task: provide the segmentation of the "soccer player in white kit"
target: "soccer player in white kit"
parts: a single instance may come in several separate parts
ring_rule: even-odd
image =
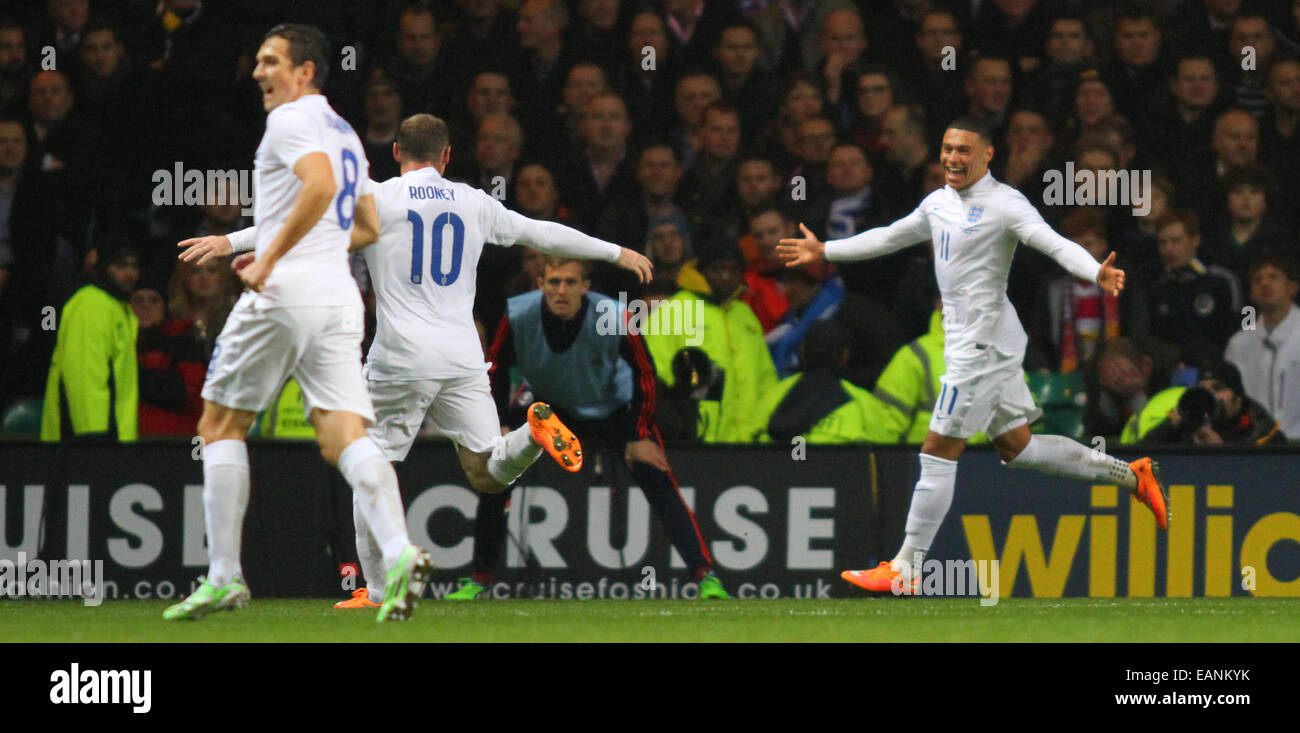
[[[918,594],[921,564],[951,504],[958,459],[970,437],[982,429],[990,435],[1005,465],[1088,481],[1112,481],[1127,488],[1154,513],[1159,529],[1167,529],[1167,499],[1155,464],[1147,457],[1129,464],[1064,437],[1032,434],[1028,425],[1041,414],[1026,385],[1022,364],[1028,339],[1006,294],[1007,278],[1018,241],[1046,253],[1074,275],[1117,295],[1124,285],[1124,272],[1113,266],[1114,252],[1100,265],[1081,246],[1055,233],[1021,192],[994,179],[987,169],[993,154],[989,127],[978,119],[964,118],[953,121],[944,134],[940,158],[948,185],[929,194],[912,213],[888,226],[872,229],[845,239],[821,242],[802,224],[803,237],[781,240],[779,254],[792,267],[820,260],[847,261],[880,256],[928,239],[933,244],[935,269],[943,306],[946,372],[920,456],[921,473],[911,500],[904,543],[894,559],[869,570],[842,572],[843,579],[872,591]]]
[[[530,406],[528,424],[508,433],[501,429],[473,313],[477,264],[485,244],[526,244],[548,253],[608,261],[637,274],[643,283],[651,279],[651,262],[641,254],[556,223],[530,219],[512,211],[480,189],[442,177],[451,155],[447,125],[433,115],[417,114],[402,122],[394,148],[401,176],[372,185],[382,231],[378,243],[363,250],[376,294],[377,331],[367,359],[366,376],[378,419],[370,432],[391,461],[404,460],[427,414],[437,432],[455,441],[460,461],[473,488],[486,494],[504,491],[546,450],[570,472],[582,467],[581,455],[559,448],[550,437],[557,428],[576,446],[576,438],[542,402]],[[358,553],[368,589],[336,607],[362,607],[382,601],[383,589],[377,549],[360,512],[354,512]]]
[[[432,566],[428,555],[409,542],[394,469],[365,428],[375,418],[360,368],[364,309],[347,261],[352,237],[373,241],[378,232],[363,146],[352,128],[334,112],[320,92],[328,72],[328,48],[322,32],[308,25],[286,24],[270,29],[258,51],[253,75],[262,89],[268,125],[256,155],[255,254],[241,255],[233,264],[246,288],[218,338],[202,395],[205,403],[198,431],[204,442],[204,506],[210,558],[209,572],[193,595],[164,611],[165,620],[198,619],[212,612],[244,608],[250,597],[240,566],[240,544],[249,488],[249,468],[245,439],[250,426],[291,374],[297,379],[324,458],[338,468],[355,493],[389,570],[380,621],[407,617]]]

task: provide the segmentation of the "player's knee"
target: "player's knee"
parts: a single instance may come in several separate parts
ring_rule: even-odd
[[[1009,463],[1017,457],[1022,449],[1003,443],[999,443],[995,445],[998,454],[1003,462]]]

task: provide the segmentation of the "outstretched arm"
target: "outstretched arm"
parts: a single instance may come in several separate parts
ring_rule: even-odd
[[[843,261],[867,259],[887,254],[911,245],[927,241],[931,235],[928,222],[918,208],[907,216],[885,227],[877,227],[845,239],[822,242],[805,226],[801,223],[802,238],[782,239],[778,247],[778,254],[790,268],[824,259],[831,261]]]
[[[595,259],[613,263],[619,267],[636,273],[642,283],[651,281],[652,265],[646,257],[628,248],[595,238],[567,226],[553,222],[531,219],[510,211],[510,217],[513,223],[514,235],[510,241],[525,244],[547,253],[564,255],[585,259]]]
[[[1043,220],[1041,215],[1023,195],[1018,195],[1009,200],[1007,213],[1009,227],[1025,244],[1038,250],[1049,256],[1077,278],[1098,284],[1113,295],[1118,295],[1124,286],[1124,272],[1113,266],[1115,254],[1111,253],[1103,263],[1099,263],[1080,245],[1058,234]]]

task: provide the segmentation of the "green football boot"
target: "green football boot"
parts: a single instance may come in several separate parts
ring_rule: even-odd
[[[477,599],[481,597],[487,599],[486,587],[476,582],[471,578],[460,578],[461,586],[454,592],[444,596],[444,600],[460,601]]]
[[[163,615],[164,620],[199,620],[213,612],[236,610],[246,608],[252,595],[241,577],[237,576],[220,588],[213,585],[204,577],[199,578],[201,584],[198,589],[183,601],[167,608]]]
[[[730,599],[731,597],[725,590],[721,582],[716,575],[712,573],[708,573],[699,581],[699,597],[702,599]]]
[[[404,620],[410,618],[425,584],[435,568],[429,555],[414,545],[408,545],[401,554],[398,561],[387,573],[383,600],[376,621]]]

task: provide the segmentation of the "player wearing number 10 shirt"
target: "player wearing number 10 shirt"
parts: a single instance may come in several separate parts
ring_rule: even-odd
[[[367,357],[366,380],[377,418],[369,433],[392,461],[404,460],[427,414],[437,432],[455,441],[460,461],[473,488],[493,494],[503,491],[545,451],[568,470],[577,471],[583,464],[576,439],[545,404],[531,405],[528,423],[511,432],[501,430],[479,336],[473,320],[477,265],[485,244],[525,243],[545,252],[608,261],[637,274],[644,283],[650,279],[651,262],[639,253],[552,222],[533,220],[511,211],[484,191],[442,177],[451,155],[447,125],[429,114],[417,114],[402,122],[393,151],[402,175],[372,186],[381,232],[377,243],[363,250],[376,295],[376,335]],[[354,511],[358,553],[367,586],[337,608],[368,607],[386,599],[376,548],[363,512]],[[555,441],[557,429],[564,445]]]

